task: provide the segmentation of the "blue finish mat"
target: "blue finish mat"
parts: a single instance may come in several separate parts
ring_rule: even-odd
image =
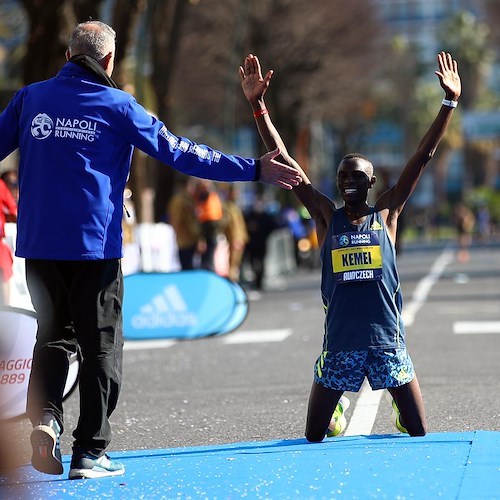
[[[28,465],[21,468],[16,478],[3,478],[0,484],[0,499],[57,498],[110,498],[114,499],[201,498],[301,498],[391,498],[500,499],[500,432],[476,431],[460,433],[436,433],[418,438],[401,435],[378,435],[332,438],[318,444],[309,444],[304,439],[278,441],[238,443],[215,446],[115,452],[110,454],[125,464],[126,472],[122,477],[68,481],[69,456],[64,457],[64,477],[48,476],[37,472]]]

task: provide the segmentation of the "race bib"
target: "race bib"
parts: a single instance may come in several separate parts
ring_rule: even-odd
[[[338,283],[361,282],[378,280],[382,280],[382,257],[380,245],[377,234],[371,231],[361,231],[344,233],[332,236],[332,248],[331,252],[334,280]]]

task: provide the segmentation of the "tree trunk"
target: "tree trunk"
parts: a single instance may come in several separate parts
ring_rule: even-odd
[[[172,72],[179,41],[179,33],[187,2],[183,0],[150,0],[149,9],[149,30],[152,35],[152,59],[153,65],[152,84],[157,100],[157,113],[159,118],[166,123],[170,130],[172,126],[171,107],[169,102]],[[154,160],[153,170],[154,174],[154,213],[155,221],[159,222],[165,220],[167,203],[173,192],[175,177],[175,170],[161,163]]]
[[[46,2],[23,0],[23,5],[28,15],[30,25],[26,56],[24,62],[23,81],[26,85],[55,76],[65,61],[65,55],[71,30],[76,21],[72,3],[64,0],[53,0]]]

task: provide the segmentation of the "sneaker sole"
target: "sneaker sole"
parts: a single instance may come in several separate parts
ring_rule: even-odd
[[[346,419],[344,415],[343,415],[337,420],[334,431],[329,430],[327,433],[326,437],[328,438],[335,437],[341,434],[346,429],[347,425]]]
[[[341,396],[338,404],[340,404],[342,408],[342,414],[337,420],[335,424],[335,429],[333,430],[328,429],[326,437],[330,438],[331,437],[335,437],[341,434],[346,429],[347,425],[346,419],[345,417],[345,413],[350,406],[350,401],[346,396]]]
[[[340,400],[339,401],[342,406],[343,410],[344,414],[350,406],[350,399],[345,396],[341,396]]]
[[[31,461],[33,467],[39,471],[48,474],[59,475],[63,473],[63,467],[61,461],[55,456],[57,440],[57,436],[50,426],[41,425],[34,428],[31,434],[30,439],[33,451]]]
[[[398,408],[393,398],[388,390],[386,393],[386,399],[391,405],[392,412],[391,415],[391,422],[396,429],[401,433],[408,434],[407,429],[401,425],[400,420],[400,413]]]
[[[400,420],[400,416],[399,409],[395,408],[394,407],[395,403],[392,403],[392,408],[391,421],[396,429],[400,432],[405,434],[409,434],[406,428],[401,425]]]
[[[71,469],[68,476],[69,479],[90,479],[106,477],[117,476],[125,474],[125,469],[114,471],[109,471],[89,469]]]

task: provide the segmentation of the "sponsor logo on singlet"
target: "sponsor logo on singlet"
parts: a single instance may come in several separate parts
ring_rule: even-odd
[[[52,135],[54,138],[63,139],[70,139],[88,142],[92,142],[99,137],[99,132],[97,128],[97,122],[93,120],[85,118],[81,119],[77,118],[57,117],[53,120],[50,116],[45,113],[40,113],[33,118],[31,125],[31,134],[35,139],[42,140],[47,138]]]
[[[350,232],[332,236],[332,248],[331,252],[332,264],[332,269],[335,281],[339,283],[360,282],[378,280],[382,279],[382,257],[380,245],[377,234],[371,231],[362,231],[358,232]]]

